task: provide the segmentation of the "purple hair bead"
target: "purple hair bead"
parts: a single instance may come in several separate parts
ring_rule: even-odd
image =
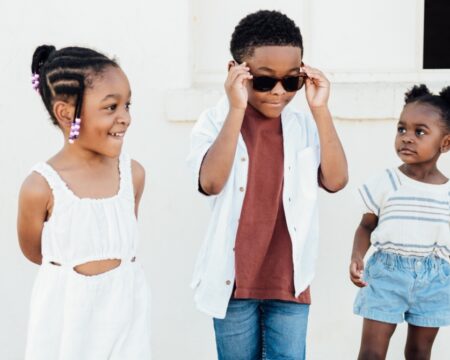
[[[32,84],[33,89],[39,93],[39,74],[35,73],[32,74],[32,80],[31,78]]]
[[[80,118],[77,118],[72,122],[69,135],[69,140],[68,140],[70,144],[73,144],[75,139],[76,139],[79,137],[80,131],[79,133],[81,120]]]

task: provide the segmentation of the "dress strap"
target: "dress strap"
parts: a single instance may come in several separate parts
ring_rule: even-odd
[[[47,182],[49,186],[53,191],[58,190],[62,190],[66,188],[66,185],[57,172],[48,164],[44,162],[41,162],[37,164],[31,169],[31,172],[36,172],[40,174]]]
[[[121,152],[119,159],[120,183],[120,192],[126,197],[134,201],[134,190],[132,174],[131,165],[131,159],[127,153]]]

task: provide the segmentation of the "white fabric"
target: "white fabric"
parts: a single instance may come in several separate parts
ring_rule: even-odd
[[[119,161],[120,179],[120,189],[116,196],[103,199],[78,198],[67,186],[54,169],[46,163],[39,163],[32,169],[45,178],[53,192],[54,206],[50,219],[45,223],[41,239],[43,259],[32,293],[26,357],[30,360],[59,360],[150,359],[149,335],[148,292],[143,270],[139,262],[133,261],[138,243],[137,223],[134,211],[134,196],[130,158],[122,154]],[[85,276],[78,273],[72,267],[91,261],[105,259],[122,259],[119,267],[99,275]],[[63,266],[56,266],[49,262],[56,262]]]
[[[312,281],[314,274],[314,266],[318,250],[317,177],[320,158],[318,133],[314,120],[305,114],[294,110],[288,106],[282,112],[282,124],[284,147],[284,177],[283,200],[289,234],[292,242],[293,254],[295,294],[297,297]],[[228,179],[220,194],[210,197],[212,213],[206,236],[198,257],[191,286],[195,289],[195,301],[200,310],[216,318],[224,318],[235,280],[234,245],[247,182],[248,168],[248,155],[245,143],[240,134],[232,168]],[[191,132],[191,146],[188,163],[197,184],[203,158],[221,130],[229,108],[227,99],[223,98],[216,107],[204,111]]]
[[[392,168],[374,176],[358,189],[364,206],[363,213],[374,213],[378,218],[378,225],[371,235],[371,244],[378,249],[405,255],[416,256],[426,256],[434,254],[450,262],[450,182],[440,185],[429,184],[417,181],[405,175],[397,168]]]

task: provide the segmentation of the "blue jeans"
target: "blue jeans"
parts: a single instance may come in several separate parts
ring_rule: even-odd
[[[214,326],[219,360],[305,360],[306,337],[309,309],[309,305],[283,301],[271,300],[243,300],[231,299],[224,319],[214,318]]]

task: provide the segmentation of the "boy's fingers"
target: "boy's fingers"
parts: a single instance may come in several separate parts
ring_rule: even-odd
[[[250,79],[253,77],[248,73],[241,73],[234,79],[233,84],[241,84],[245,81],[244,80]]]
[[[229,74],[232,74],[236,72],[243,71],[241,70],[249,71],[249,67],[242,65],[238,65],[236,66],[232,66],[229,70]]]
[[[316,80],[328,82],[328,80],[324,74],[320,70],[309,67],[308,66],[304,66],[303,68],[305,72],[312,81]]]
[[[231,82],[234,82],[237,77],[242,74],[249,74],[248,70],[245,69],[245,68],[242,68],[238,69],[232,69],[234,70],[229,72],[228,78],[229,78]]]

